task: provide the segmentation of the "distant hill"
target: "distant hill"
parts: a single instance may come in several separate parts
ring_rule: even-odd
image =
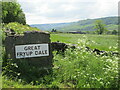
[[[67,32],[70,31],[92,31],[96,30],[94,29],[93,28],[95,24],[94,22],[97,20],[102,20],[105,25],[106,23],[106,28],[109,30],[117,30],[118,28],[118,17],[114,16],[116,17],[108,17],[102,18],[90,19],[82,20],[75,22],[65,23],[61,23],[47,24],[34,24],[29,26],[34,27],[36,27],[42,30],[46,31],[50,31],[54,28],[55,29],[57,29],[57,31]]]
[[[36,27],[42,30],[49,31],[51,31],[53,28],[56,29],[63,27],[64,27],[70,24],[71,23],[56,23],[52,24],[34,24],[29,26],[34,27]]]

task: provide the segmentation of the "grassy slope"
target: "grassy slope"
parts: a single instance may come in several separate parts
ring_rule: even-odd
[[[118,24],[117,26],[118,22],[118,18],[116,17],[106,17],[104,18],[90,19],[78,21],[79,22],[71,23],[70,25],[63,27],[62,27],[59,29],[58,30],[67,32],[65,31],[94,31],[93,27],[94,27],[96,19],[97,20],[102,20],[104,24],[106,24],[107,29],[110,30],[118,30]]]
[[[82,25],[84,26],[78,25],[71,25],[57,30],[65,32],[72,31],[95,31],[95,29],[93,29],[95,25],[93,24],[90,24],[86,25]],[[105,26],[107,27],[106,28],[109,30],[118,30],[118,25],[110,24]]]
[[[104,24],[108,25],[106,26],[108,30],[118,30],[117,26],[118,27],[117,23],[118,25],[118,18],[116,17],[104,17],[106,18],[102,18],[90,19],[82,20],[75,22],[66,23],[62,24],[64,23],[50,24],[46,24],[42,25],[42,24],[31,25],[31,26],[39,28],[46,31],[47,29],[47,31],[51,31],[53,28],[58,30],[59,31],[67,32],[70,31],[94,31],[93,27],[94,27],[96,19],[97,20],[102,20]]]
[[[94,49],[95,48],[97,48],[101,50],[106,50],[107,51],[111,50],[111,51],[115,49],[113,48],[109,49],[110,45],[111,47],[116,46],[118,40],[118,36],[114,35],[86,35],[88,37],[88,41],[91,42],[91,44],[92,45],[87,45]],[[77,44],[78,43],[78,39],[83,39],[83,36],[85,35],[78,34],[51,34],[51,39],[54,43],[54,41],[58,41],[66,43]],[[92,43],[92,42],[93,40],[95,42]]]

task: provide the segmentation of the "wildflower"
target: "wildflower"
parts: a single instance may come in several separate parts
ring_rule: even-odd
[[[109,49],[113,48],[111,47],[110,45]]]
[[[114,46],[113,48],[116,49],[118,48]]]
[[[107,59],[106,62],[112,62],[112,59]]]
[[[102,85],[105,83],[101,82],[99,83]]]
[[[90,74],[85,74],[88,75]]]
[[[76,76],[73,77],[76,78]]]
[[[107,74],[107,72],[104,73]]]

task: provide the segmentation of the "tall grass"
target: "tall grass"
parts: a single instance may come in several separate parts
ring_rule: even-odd
[[[4,76],[3,79],[3,88],[7,87],[11,88],[12,87],[19,88],[23,86],[25,88],[118,88],[118,65],[118,60],[119,60],[118,56],[108,55],[109,56],[101,55],[96,55],[98,54],[91,52],[93,51],[86,51],[85,46],[89,45],[90,46],[97,42],[88,39],[90,39],[90,38],[83,35],[78,38],[79,39],[75,41],[75,37],[73,43],[74,41],[77,45],[75,50],[69,48],[65,51],[64,55],[62,54],[56,54],[56,51],[53,52],[54,56],[53,63],[54,67],[52,68],[52,72],[48,72],[48,74],[41,77],[36,77],[37,73],[38,75],[40,72],[36,70],[35,75],[34,72],[35,71],[28,72],[25,74],[26,78],[28,74],[32,75],[31,78],[32,76],[31,82],[25,82],[24,79],[21,78],[17,79],[7,78],[9,76]],[[52,37],[52,41],[59,39],[60,41],[64,40],[63,41],[72,43],[72,39],[71,42],[70,40],[68,37],[68,41],[67,39],[57,38],[57,39]],[[117,47],[115,45],[114,47],[114,51],[117,51]],[[107,49],[111,46],[110,50],[113,50],[111,44]],[[8,70],[9,72],[9,68],[5,68]],[[66,34],[66,37],[70,36],[69,35],[67,36]],[[26,66],[26,69],[27,69],[28,66]],[[72,34],[71,37],[73,36]],[[105,45],[104,43],[102,44]],[[56,37],[58,37],[57,35]],[[62,37],[61,35],[60,37]],[[65,37],[64,35],[63,37]],[[104,38],[103,40],[104,42]],[[102,42],[102,40],[100,41]],[[28,70],[24,70],[26,71]]]
[[[95,54],[94,54],[90,51],[86,52],[85,48],[85,44],[89,44],[85,38],[83,41],[81,39],[78,43],[77,49],[73,50],[68,49],[65,54],[65,57],[60,56],[62,55],[58,55],[55,57],[55,61],[54,63],[56,68],[57,66],[56,73],[60,73],[61,74],[56,74],[56,77],[59,77],[56,80],[60,81],[58,82],[66,83],[64,84],[68,87],[79,88],[114,88],[118,87],[118,62],[119,58],[115,56],[102,56]]]

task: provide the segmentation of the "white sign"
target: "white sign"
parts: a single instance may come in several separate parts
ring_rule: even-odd
[[[49,56],[49,51],[48,44],[31,44],[29,45],[19,45],[15,46],[15,50],[16,58],[22,58],[35,57],[45,56]]]

